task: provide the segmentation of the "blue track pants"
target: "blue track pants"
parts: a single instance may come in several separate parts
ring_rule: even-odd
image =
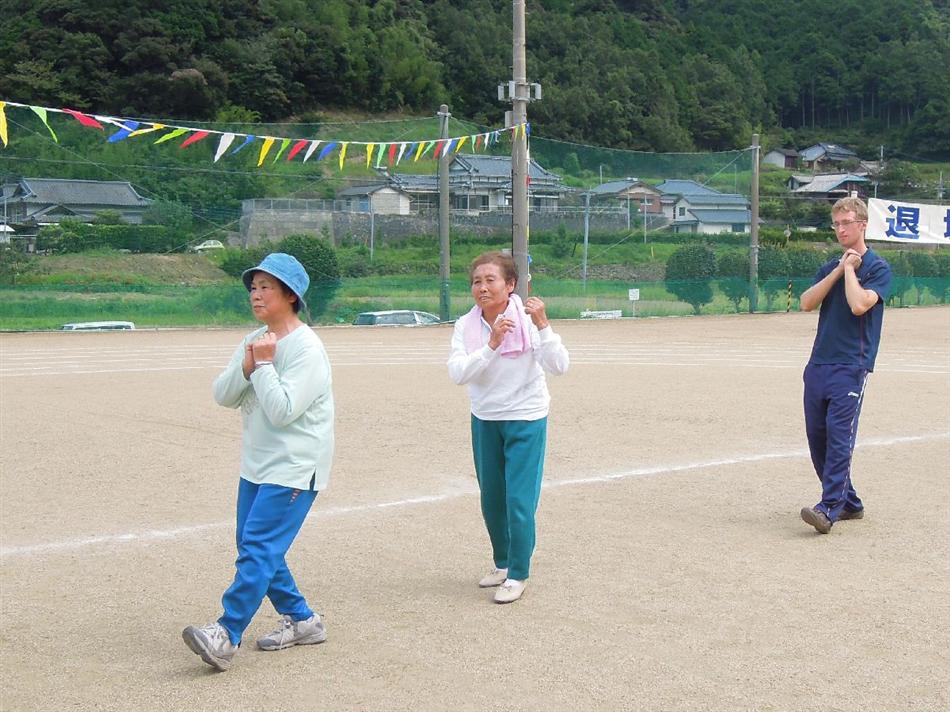
[[[482,513],[491,542],[495,567],[508,569],[508,578],[523,580],[529,577],[530,560],[535,546],[535,514],[539,501],[545,451],[547,418],[531,421],[491,421],[478,419],[473,414],[471,424],[474,461],[480,489]]]
[[[280,614],[289,614],[295,621],[309,618],[313,613],[297,587],[285,560],[285,556],[302,525],[318,493],[314,491],[300,490],[269,484],[258,485],[241,478],[238,490],[236,535],[238,554],[234,581],[221,598],[225,614],[218,621],[228,632],[232,643],[239,644],[244,632],[266,595]]]
[[[838,364],[822,365],[808,364],[804,372],[804,411],[807,436],[812,462],[822,485],[822,499],[816,508],[824,512],[832,522],[836,521],[843,510],[856,511],[864,507],[853,487],[851,479],[851,462],[868,373],[864,368]]]

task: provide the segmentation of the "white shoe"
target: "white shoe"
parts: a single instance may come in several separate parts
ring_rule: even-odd
[[[218,623],[218,621],[201,627],[189,626],[183,630],[182,637],[187,646],[205,662],[220,671],[229,669],[233,657],[239,646],[232,643],[225,628]]]
[[[479,581],[478,586],[482,588],[488,588],[501,585],[507,578],[507,568],[504,569],[494,568],[491,572]]]
[[[257,645],[260,649],[269,651],[280,650],[294,646],[320,643],[326,640],[326,630],[318,614],[314,613],[310,618],[300,621],[295,621],[288,615],[282,615],[280,623],[276,629],[267,635],[257,640]]]
[[[526,586],[526,581],[522,581],[511,579],[506,579],[500,586],[496,592],[494,598],[495,603],[510,603],[518,600],[522,596]]]

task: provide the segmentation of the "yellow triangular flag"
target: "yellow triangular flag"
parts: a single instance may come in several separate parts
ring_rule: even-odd
[[[259,158],[257,166],[260,167],[263,163],[264,159],[275,141],[275,138],[271,137],[265,137],[265,140],[262,146],[259,154]]]
[[[165,124],[157,123],[151,124],[151,128],[138,129],[130,133],[128,137],[132,137],[143,134],[166,128]]]
[[[7,120],[6,121],[5,110],[6,102],[0,101],[0,139],[6,148],[8,143]]]

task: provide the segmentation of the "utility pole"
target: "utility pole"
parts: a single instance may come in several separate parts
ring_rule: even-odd
[[[874,198],[878,198],[878,186],[880,182],[880,177],[883,172],[884,168],[884,145],[880,145],[880,158],[878,170],[877,175],[877,179],[874,183]]]
[[[584,193],[585,201],[584,224],[583,249],[582,272],[582,280],[583,288],[586,294],[587,281],[588,263],[589,229],[590,217],[590,202],[591,192],[589,189]]]
[[[758,247],[759,187],[759,134],[753,134],[752,141],[752,169],[751,202],[750,251],[749,313],[754,313],[757,308],[758,284]]]
[[[439,227],[440,249],[440,320],[445,321],[450,320],[450,295],[449,291],[450,261],[449,223],[450,215],[449,170],[450,155],[446,152],[438,158],[439,186]],[[442,104],[438,113],[440,120],[440,137],[445,141],[448,137],[450,115],[447,104]]]
[[[542,97],[540,84],[528,84],[526,72],[525,31],[525,0],[513,0],[513,79],[505,85],[498,85],[498,100],[508,99],[513,104],[508,125],[512,126],[512,254],[520,277],[516,290],[521,298],[526,298],[530,276],[528,272],[528,167],[526,126],[527,120],[527,105],[530,100],[538,100]]]

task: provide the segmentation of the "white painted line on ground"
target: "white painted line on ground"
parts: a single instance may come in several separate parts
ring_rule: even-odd
[[[97,546],[106,546],[127,543],[147,544],[156,541],[180,539],[211,530],[235,526],[231,520],[219,522],[179,527],[166,530],[149,530],[121,534],[105,535],[22,546],[0,547],[0,558],[59,553]],[[604,483],[619,480],[676,474],[681,472],[733,465],[740,465],[777,459],[808,458],[808,452],[805,448],[785,451],[764,453],[673,465],[656,466],[588,477],[563,480],[547,480],[542,483],[545,489]],[[333,517],[379,510],[440,502],[477,494],[477,489],[472,487],[441,494],[422,496],[392,501],[342,507],[317,508],[311,516],[322,517]],[[950,439],[950,432],[919,435],[869,439],[858,444],[858,449],[890,446]]]

